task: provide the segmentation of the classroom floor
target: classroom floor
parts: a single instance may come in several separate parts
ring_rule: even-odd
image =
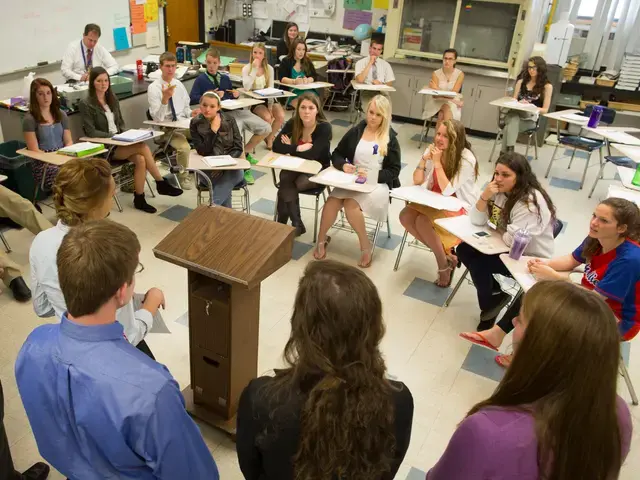
[[[438,460],[456,427],[470,407],[491,394],[502,374],[490,351],[471,345],[458,337],[458,333],[476,328],[479,313],[474,288],[466,281],[448,308],[440,307],[448,294],[431,283],[436,277],[436,262],[430,252],[413,248],[405,249],[398,272],[392,272],[403,230],[397,218],[402,202],[394,201],[390,207],[391,239],[381,230],[373,264],[366,272],[377,285],[383,302],[387,332],[382,345],[390,375],[406,383],[414,396],[415,408],[411,445],[396,479],[419,479]],[[125,209],[123,213],[113,211],[110,218],[131,227],[138,235],[142,246],[141,261],[146,268],[137,278],[137,291],[142,292],[154,285],[164,290],[167,302],[163,315],[170,332],[149,335],[146,340],[160,363],[166,364],[183,389],[189,382],[186,271],[154,258],[152,248],[197,204],[193,190],[178,198],[158,197],[148,200],[162,213],[150,215],[133,210],[131,195],[122,193],[120,197]],[[22,470],[41,460],[15,384],[14,360],[26,336],[44,321],[35,315],[30,304],[18,304],[5,291],[0,297],[0,374],[5,396],[5,423],[16,467]],[[305,210],[303,214],[308,233],[297,240],[292,260],[262,284],[258,374],[263,374],[282,363],[281,353],[290,332],[290,315],[298,280],[307,263],[312,261],[313,211]],[[600,181],[592,199],[586,198],[597,171],[594,157],[583,191],[577,190],[585,159],[577,158],[571,170],[567,170],[568,159],[555,162],[549,181],[543,177],[554,147],[546,146],[540,149],[540,159],[531,161],[536,173],[551,195],[566,226],[556,241],[556,254],[568,253],[580,243],[586,234],[591,213],[599,198],[604,198],[609,181]],[[202,433],[216,461],[223,479],[241,479],[234,444],[225,435],[201,423]],[[403,168],[400,177],[402,185],[410,185],[413,169],[422,152],[418,150],[419,126],[393,123],[401,143]],[[250,187],[252,214],[271,218],[276,193],[270,173],[255,169],[256,184]],[[334,230],[327,257],[355,265],[360,254],[355,234]],[[632,446],[620,479],[637,479],[640,471],[640,407],[631,407],[634,429]],[[14,251],[10,256],[23,266],[24,279],[29,279],[28,252],[32,237],[26,230],[8,232],[6,236]],[[470,137],[472,147],[479,161],[481,174],[479,184],[483,186],[493,173],[488,158],[493,140]],[[632,380],[640,392],[640,356],[628,344],[625,353]],[[334,147],[349,127],[345,114],[330,113]],[[630,403],[630,397],[620,376],[619,394]],[[313,206],[313,198],[302,197],[303,205]],[[45,214],[53,219],[53,211],[45,207]],[[58,472],[52,472],[51,479],[63,478]],[[503,350],[510,350],[508,338],[503,344]],[[258,158],[266,152],[259,146]],[[616,173],[611,169],[604,172],[610,176]],[[524,145],[516,147],[524,154]]]

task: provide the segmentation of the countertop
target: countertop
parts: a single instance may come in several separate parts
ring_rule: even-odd
[[[413,59],[392,57],[386,59],[391,65],[404,65],[422,68],[427,68],[436,69],[441,68],[443,62],[439,61],[426,59]],[[508,79],[508,71],[482,67],[472,65],[462,64],[457,67],[466,74],[470,74],[498,78]]]

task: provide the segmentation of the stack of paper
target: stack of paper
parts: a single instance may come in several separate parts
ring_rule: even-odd
[[[282,95],[284,91],[274,88],[264,88],[266,89],[255,90],[255,93],[259,95],[267,97],[269,96],[273,96]]]
[[[78,157],[82,157],[93,154],[100,151],[104,150],[104,145],[88,142],[80,142],[67,147],[62,148],[56,151],[57,153],[70,156]]]
[[[337,184],[354,184],[358,176],[354,174],[348,174],[335,169],[328,169],[321,174],[323,180],[329,182]]]
[[[429,88],[424,88],[417,93],[421,94],[425,94],[428,95],[439,96],[456,97],[457,95],[455,92],[449,91],[438,90]]]
[[[237,160],[228,155],[221,155],[219,156],[207,156],[203,157],[203,161],[210,167],[214,168],[216,167],[233,166],[238,164]]]
[[[633,91],[637,90],[640,84],[640,55],[634,55],[626,53],[623,61],[619,78],[616,89]]]
[[[228,109],[235,108],[239,108],[244,107],[245,104],[240,100],[234,99],[229,99],[221,101],[221,106]]]
[[[271,162],[272,166],[278,167],[286,169],[291,168],[295,169],[299,168],[303,164],[304,160],[300,158],[288,156],[281,156]]]
[[[131,129],[126,131],[119,134],[113,136],[112,139],[118,141],[127,142],[131,142],[133,143],[153,137],[153,131],[149,130],[137,129]]]

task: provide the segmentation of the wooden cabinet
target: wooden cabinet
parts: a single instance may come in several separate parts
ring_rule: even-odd
[[[428,82],[428,77],[421,69],[412,69],[421,72],[417,75],[414,73],[407,73],[403,71],[398,72],[394,70],[394,74],[396,79],[394,83],[395,92],[390,92],[390,96],[392,104],[392,111],[393,115],[416,119],[421,119],[424,102],[424,96],[418,93]],[[428,75],[432,75],[429,71]]]

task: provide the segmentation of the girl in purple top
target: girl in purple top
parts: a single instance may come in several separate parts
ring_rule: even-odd
[[[427,480],[540,480],[578,479],[583,480],[612,480],[618,478],[620,469],[629,451],[632,432],[630,413],[625,403],[616,393],[619,354],[619,334],[612,311],[599,296],[576,285],[559,280],[538,282],[525,296],[519,316],[514,319],[514,358],[503,379],[491,397],[473,407],[458,427],[439,461],[427,474]]]

